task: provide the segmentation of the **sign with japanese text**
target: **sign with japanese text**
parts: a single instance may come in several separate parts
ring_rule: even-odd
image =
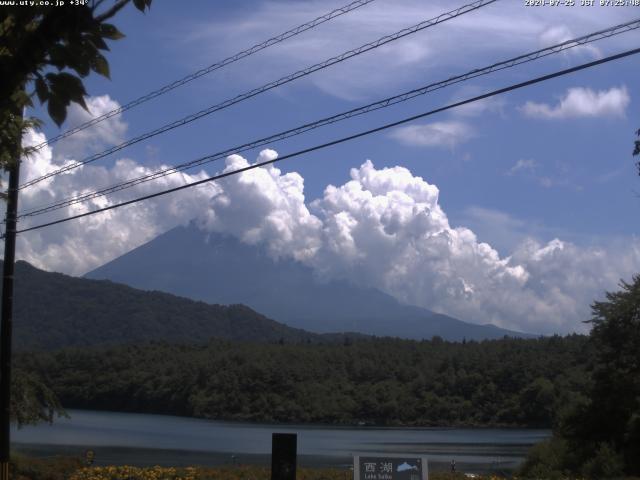
[[[426,457],[406,455],[382,455],[378,456],[370,455],[365,456],[354,456],[354,480],[428,480],[428,467]]]

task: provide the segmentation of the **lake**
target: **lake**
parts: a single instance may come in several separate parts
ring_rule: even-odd
[[[444,469],[454,458],[459,470],[484,472],[514,469],[520,462],[531,445],[547,438],[550,434],[549,430],[516,429],[400,428],[312,426],[306,425],[278,425],[224,422],[171,416],[75,410],[68,410],[71,418],[55,420],[54,424],[25,427],[12,433],[12,445],[15,450],[38,456],[65,454],[80,455],[89,448],[95,451],[97,464],[125,463],[140,465],[215,465],[235,463],[270,465],[271,437],[272,432],[298,433],[299,466],[349,466],[353,453],[406,453],[426,455],[434,469]]]

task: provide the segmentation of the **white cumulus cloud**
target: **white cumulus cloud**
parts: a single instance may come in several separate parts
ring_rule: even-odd
[[[101,150],[124,141],[127,126],[120,115],[115,115],[87,129],[78,132],[57,142],[54,153],[58,157],[82,157]],[[119,104],[107,95],[99,96],[86,98],[87,112],[75,103],[69,108],[66,123],[70,129],[118,108]]]
[[[539,103],[528,101],[521,108],[522,112],[528,117],[547,119],[560,119],[586,117],[624,117],[626,109],[630,102],[630,97],[626,87],[622,86],[600,91],[580,87],[570,88],[555,107],[545,103]]]
[[[640,269],[640,241],[632,239],[603,247],[581,247],[559,238],[545,244],[518,233],[518,246],[503,255],[465,226],[453,227],[439,202],[439,188],[401,166],[378,169],[368,160],[350,171],[350,180],[341,185],[328,185],[320,198],[309,202],[304,195],[304,178],[296,172],[284,172],[273,166],[259,168],[146,202],[19,235],[17,256],[45,269],[80,275],[138,246],[173,227],[195,219],[204,230],[230,234],[247,243],[264,245],[274,257],[290,256],[313,268],[321,277],[346,279],[358,285],[378,288],[407,303],[422,306],[472,322],[489,323],[525,331],[544,333],[584,330],[583,320],[589,319],[589,304],[608,290],[615,289],[620,278],[628,279]],[[163,166],[145,167],[130,159],[120,158],[111,167],[86,165],[22,191],[21,208],[27,209],[136,177]],[[89,202],[64,208],[44,221],[80,213],[130,198],[204,178],[205,172],[173,175]],[[29,179],[75,159],[55,155],[48,146],[24,161],[23,171]],[[234,154],[226,159],[225,172],[250,165],[247,159]],[[44,135],[30,132],[24,144],[35,144],[44,141]],[[262,150],[257,161],[275,158],[274,150]],[[40,223],[41,217],[21,221],[22,228]]]
[[[266,242],[271,253],[276,257],[290,255],[299,260],[310,258],[318,251],[321,222],[310,213],[305,202],[304,191],[304,181],[301,175],[295,172],[284,174],[274,165],[247,171],[220,181],[218,185],[222,190],[211,198],[206,213],[200,219],[203,226],[212,231],[231,234],[250,244]],[[238,155],[232,155],[226,159],[225,173],[247,167],[250,162]],[[278,153],[268,149],[262,151],[256,161],[260,162],[276,158]]]
[[[491,322],[505,327],[540,333],[582,331],[586,329],[582,321],[590,318],[589,304],[608,290],[615,289],[619,278],[628,278],[640,268],[640,242],[636,241],[604,248],[582,247],[557,239],[544,244],[520,234],[519,245],[510,255],[501,255],[489,244],[479,240],[473,231],[464,227],[453,227],[439,204],[440,189],[402,167],[377,169],[370,160],[351,170],[351,180],[340,186],[329,185],[321,198],[305,204],[302,179],[297,173],[283,173],[276,168],[259,169],[233,176],[218,184],[223,192],[212,200],[208,227],[218,232],[230,233],[251,244],[263,244],[277,256],[290,255],[315,269],[323,278],[343,278],[363,286],[378,288],[407,303],[421,306],[479,323]],[[245,166],[247,161],[235,155],[227,160],[227,169]],[[274,156],[274,152],[266,151],[261,155]]]
[[[53,227],[37,230],[20,235],[17,244],[17,256],[41,268],[75,274],[81,274],[134,248],[173,227],[186,222],[206,207],[206,202],[216,190],[215,185],[206,184],[201,187],[190,189],[182,194],[164,197],[160,199],[79,219]],[[134,178],[168,166],[145,167],[130,159],[120,157],[111,167],[86,165],[49,178],[21,191],[19,212],[24,212]],[[71,140],[44,147],[22,161],[21,182],[29,181],[77,161],[89,148],[98,145],[105,147],[117,142],[126,133],[126,125],[118,115],[100,124],[95,131],[91,129]],[[204,178],[205,172],[190,175],[185,173],[168,176],[150,183],[142,184],[130,190],[66,207],[47,215],[22,218],[19,223],[22,228],[112,205],[120,201]],[[87,99],[94,116],[98,116],[117,107],[117,103],[107,96]],[[23,140],[25,146],[40,144],[46,139],[43,134],[30,131]],[[82,119],[84,114],[76,105],[70,109],[70,117]]]
[[[429,124],[411,125],[400,127],[392,131],[390,136],[402,144],[411,146],[434,147],[445,147],[452,148],[459,144],[466,142],[474,136],[474,131],[471,126],[463,122],[455,121],[444,121],[442,122],[434,122]]]
[[[542,48],[559,44],[578,37],[567,25],[563,24],[548,26],[539,36],[539,42]],[[599,58],[603,56],[599,48],[593,45],[580,45],[562,53],[567,55],[573,52],[584,52],[595,58]]]

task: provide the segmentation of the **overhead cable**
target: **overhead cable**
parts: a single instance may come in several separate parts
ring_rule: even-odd
[[[310,21],[228,57],[163,86],[151,92],[68,130],[33,147],[36,150],[70,136],[114,116],[131,109],[148,101],[165,94],[194,80],[256,53],[315,27],[370,3],[376,0],[357,0],[333,10]]]
[[[423,113],[409,117],[371,129],[344,137],[269,160],[256,163],[248,166],[209,177],[169,189],[164,190],[127,201],[71,216],[25,228],[17,231],[16,233],[23,233],[40,229],[97,214],[148,200],[224,178],[288,159],[296,157],[332,146],[350,141],[448,110],[488,98],[579,71],[616,60],[640,53],[640,48],[630,50],[549,74],[496,90]]]
[[[278,141],[302,134],[312,130],[350,118],[394,105],[445,87],[487,74],[526,63],[576,47],[585,45],[601,39],[609,37],[640,28],[640,18],[636,20],[615,26],[503,61],[415,89],[344,112],[309,123],[209,155],[154,172],[94,191],[85,193],[39,207],[35,207],[20,213],[19,218],[34,216],[43,214],[125,189],[185,170],[221,159],[233,153],[240,153]]]
[[[476,1],[399,31],[393,34],[382,37],[375,41],[366,44],[291,74],[209,107],[114,146],[104,151],[90,156],[78,162],[73,163],[24,183],[18,188],[23,189],[55,176],[100,159],[125,148],[190,123],[201,118],[278,87],[310,74],[377,48],[391,42],[452,19],[496,2],[497,0],[476,0]]]

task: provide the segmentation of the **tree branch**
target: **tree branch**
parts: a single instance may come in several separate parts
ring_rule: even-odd
[[[129,0],[118,0],[110,9],[95,17],[96,22],[102,22],[112,17],[131,1]]]
[[[100,5],[105,1],[103,0],[93,0],[92,5],[92,10],[95,12]]]

